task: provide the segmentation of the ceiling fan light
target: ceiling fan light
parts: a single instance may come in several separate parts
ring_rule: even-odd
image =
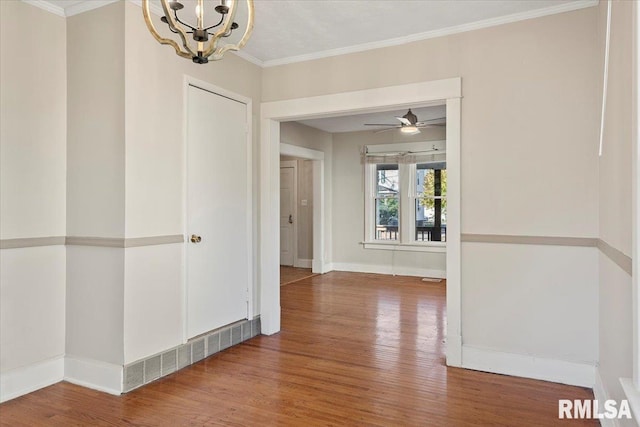
[[[404,134],[410,135],[414,135],[420,133],[420,131],[416,126],[410,125],[412,126],[404,126],[400,128],[400,131]]]

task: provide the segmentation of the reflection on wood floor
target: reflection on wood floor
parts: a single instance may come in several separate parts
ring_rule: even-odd
[[[66,383],[61,383],[0,405],[2,425],[140,425],[159,426],[190,425],[259,426],[286,425],[296,426],[323,425],[433,426],[491,425],[513,426],[598,424],[584,421],[558,420],[558,399],[593,399],[591,390],[538,381],[452,368],[444,366],[445,332],[445,283],[428,283],[416,278],[335,272],[298,281],[281,288],[282,310],[282,332],[272,336],[259,336],[121,397],[112,396]]]
[[[315,275],[310,268],[299,268],[287,266],[280,266],[280,284],[283,285],[291,283],[302,279],[311,277]]]

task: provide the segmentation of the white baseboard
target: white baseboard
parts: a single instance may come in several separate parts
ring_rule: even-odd
[[[295,263],[294,262],[294,267],[301,268],[312,268],[312,260],[310,259],[297,259]]]
[[[0,402],[4,402],[59,382],[64,378],[64,357],[60,356],[55,358],[6,372],[0,374]]]
[[[446,271],[440,270],[433,270],[420,268],[399,266],[362,264],[342,263],[331,263],[331,270],[338,271],[367,273],[393,275],[413,276],[417,277],[446,278]]]
[[[507,353],[463,345],[462,350],[462,367],[474,370],[536,379],[590,388],[594,387],[595,381],[595,365],[577,363],[554,359],[541,358],[517,354]]]
[[[632,379],[628,378],[620,378],[619,380],[631,409],[632,413],[632,417],[636,420],[640,419],[640,393],[634,384]],[[603,422],[602,424],[603,426],[608,427]],[[618,427],[617,420],[615,426]]]
[[[64,368],[64,380],[68,382],[100,391],[119,396],[122,392],[123,380],[123,367],[118,365],[67,355],[65,359]]]
[[[595,383],[593,387],[594,397],[596,401],[603,402],[610,399],[610,396],[604,384],[600,375],[599,369],[595,368]],[[600,418],[600,423],[602,427],[620,427],[617,419]]]

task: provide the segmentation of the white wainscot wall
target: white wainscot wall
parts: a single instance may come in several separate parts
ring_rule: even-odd
[[[0,369],[1,373],[0,394],[0,402],[54,383],[61,380],[63,375],[63,359],[65,348],[65,246],[54,246],[7,249],[0,251]]]
[[[462,314],[463,366],[473,369],[591,387],[595,380],[595,368],[598,352],[598,250],[593,247],[476,243],[465,242],[462,246]]]
[[[172,244],[126,248],[125,253],[124,340],[124,363],[128,364],[135,361],[174,347],[183,343],[184,321],[183,250],[184,244]]]

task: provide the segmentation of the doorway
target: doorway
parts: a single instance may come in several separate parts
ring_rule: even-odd
[[[278,237],[274,235],[279,219],[279,162],[280,122],[374,111],[381,111],[412,106],[424,106],[445,102],[447,120],[446,139],[448,146],[448,187],[447,250],[446,254],[447,274],[447,365],[452,366],[462,366],[461,304],[460,189],[460,123],[462,86],[460,78],[447,79],[335,94],[261,103],[261,169],[260,173],[261,193],[266,196],[261,199],[260,214],[260,262],[261,322],[263,334],[272,334],[280,331],[280,289],[278,277]]]
[[[186,180],[186,248],[185,252],[186,294],[186,340],[193,337],[249,317],[250,287],[252,280],[252,260],[251,153],[250,136],[247,132],[251,108],[247,102],[201,82],[192,83],[185,86]]]
[[[298,185],[298,169],[296,160],[288,160],[280,162],[280,266],[294,267],[297,256],[298,228],[299,219],[297,213]]]

